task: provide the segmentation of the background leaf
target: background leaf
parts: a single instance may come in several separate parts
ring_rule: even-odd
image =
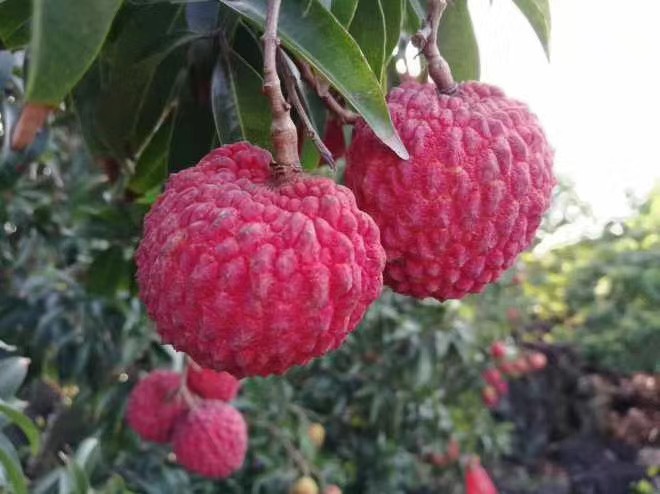
[[[11,357],[0,360],[0,399],[7,400],[13,397],[20,387],[26,377],[30,361],[26,358],[22,357]]]
[[[386,30],[385,19],[381,0],[360,0],[352,22],[350,26],[350,33],[360,47],[366,58],[372,70],[380,80],[382,76],[383,67],[385,60]]]
[[[347,101],[351,103],[383,142],[402,158],[407,159],[408,154],[393,126],[377,76],[370,69],[368,63],[358,46],[337,20],[316,0],[288,0],[282,4],[278,33],[284,45],[308,62],[334,86]],[[265,0],[240,0],[236,1],[222,0],[226,5],[259,25],[264,26],[267,4]]]
[[[0,414],[4,415],[14,424],[22,430],[28,440],[31,449],[32,455],[36,455],[39,451],[40,445],[40,438],[39,431],[35,425],[26,415],[4,403],[0,402]]]
[[[332,4],[331,11],[336,18],[344,27],[348,28],[353,20],[358,4],[359,0],[333,0]]]
[[[25,44],[29,41],[30,22],[32,2],[25,0],[6,0],[0,3],[0,39],[6,48],[13,49]]]
[[[438,35],[438,42],[441,53],[450,65],[455,81],[479,80],[480,75],[480,65],[479,50],[472,22],[468,8],[468,0],[455,0],[449,4],[442,18]]]
[[[526,17],[536,33],[543,47],[548,59],[550,58],[550,47],[549,47],[551,27],[551,14],[548,0],[513,0],[522,13]]]
[[[174,126],[174,115],[171,114],[152,137],[147,145],[140,155],[135,169],[135,173],[128,184],[128,188],[134,192],[142,194],[163,183],[167,177],[168,171],[168,158],[172,133]]]
[[[27,484],[20,465],[15,462],[9,454],[0,448],[0,465],[4,468],[7,479],[14,494],[28,494]]]
[[[115,16],[123,0],[105,0],[101,2],[90,1],[80,2],[76,0],[35,0],[32,25],[32,36],[30,48],[31,62],[27,85],[26,96],[29,101],[56,106],[81,78],[98,54]]]

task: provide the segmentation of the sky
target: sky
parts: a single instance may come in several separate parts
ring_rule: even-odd
[[[499,85],[511,96],[528,103],[541,120],[556,151],[555,170],[560,176],[572,179],[579,197],[590,205],[595,216],[602,221],[630,214],[627,192],[631,192],[637,197],[645,197],[656,182],[660,183],[660,63],[657,51],[660,47],[660,0],[550,0],[552,21],[551,60],[549,64],[532,28],[510,0],[468,0],[481,52],[482,81]]]

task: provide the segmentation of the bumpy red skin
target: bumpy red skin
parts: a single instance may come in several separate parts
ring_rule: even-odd
[[[158,443],[167,443],[171,438],[176,421],[184,415],[188,409],[185,403],[177,393],[181,385],[181,375],[175,372],[163,371],[154,371],[139,382],[131,392],[126,412],[126,418],[129,425],[142,439]]]
[[[226,372],[217,372],[213,370],[194,366],[188,366],[187,377],[187,387],[194,393],[203,398],[228,402],[233,400],[236,396],[240,387],[240,381],[230,374]]]
[[[433,297],[439,300],[459,299],[469,293],[481,291],[485,285],[498,279],[530,243],[548,206],[555,181],[552,172],[553,153],[536,118],[523,103],[507,98],[497,87],[471,82],[461,84],[453,95],[438,94],[433,84],[406,83],[390,92],[388,103],[394,125],[410,153],[410,161],[401,160],[381,143],[363,121],[357,124],[347,158],[346,184],[354,191],[358,205],[372,216],[381,229],[381,239],[387,253],[385,283],[398,292],[421,298]]]
[[[272,182],[269,167],[270,153],[247,143],[238,143],[214,150],[193,167],[171,176],[165,190],[145,219],[143,238],[136,255],[141,296],[164,341],[187,353],[201,366],[231,373],[238,378],[257,375],[281,374],[294,365],[301,365],[340,346],[362,318],[367,308],[380,295],[385,254],[380,243],[378,227],[367,214],[359,210],[350,190],[328,179],[301,174],[282,184]]]
[[[218,401],[206,401],[192,411],[182,420],[177,424],[173,438],[173,450],[179,464],[189,471],[210,478],[225,478],[229,476],[241,467],[244,461],[247,449],[247,425],[242,415],[236,409],[225,403]]]

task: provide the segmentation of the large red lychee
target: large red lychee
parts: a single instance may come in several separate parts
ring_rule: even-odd
[[[206,401],[189,412],[187,416],[177,424],[173,438],[173,450],[176,456],[177,462],[189,471],[210,478],[225,478],[229,476],[241,467],[244,461],[247,449],[247,425],[240,412],[228,404],[218,401]]]
[[[465,480],[466,494],[498,494],[497,489],[486,470],[482,466],[478,457],[470,458],[465,475]]]
[[[181,386],[181,375],[177,373],[168,371],[154,371],[139,382],[132,391],[127,405],[126,418],[129,425],[140,437],[146,440],[159,443],[165,443],[170,440],[176,421],[189,409],[178,392]]]
[[[141,296],[164,341],[187,353],[203,367],[229,372],[236,377],[282,373],[292,366],[303,364],[340,346],[350,332],[354,330],[367,308],[380,295],[385,254],[380,243],[378,227],[367,214],[359,210],[350,190],[328,179],[298,173],[283,181],[271,179],[269,153],[246,142],[218,148],[202,159],[198,165],[171,176],[163,193],[145,218],[143,238],[136,255]]]
[[[506,97],[501,90],[485,84],[470,82],[461,84],[453,95],[439,94],[434,84],[406,83],[390,92],[388,103],[394,125],[410,153],[409,161],[401,160],[384,146],[364,122],[358,122],[347,156],[346,184],[354,191],[358,205],[372,216],[381,229],[381,239],[387,253],[385,283],[398,292],[418,297],[434,297],[440,300],[460,298],[469,293],[480,291],[485,285],[498,279],[530,243],[550,202],[551,192],[555,182],[552,172],[553,153],[537,119],[524,104]]]
[[[240,381],[227,372],[222,371],[218,372],[192,364],[188,366],[186,383],[188,387],[192,392],[205,399],[219,400],[227,402],[233,400],[236,396],[240,387]]]

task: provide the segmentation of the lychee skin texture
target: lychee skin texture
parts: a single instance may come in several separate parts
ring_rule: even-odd
[[[224,371],[219,372],[190,365],[187,371],[187,387],[194,393],[203,398],[228,402],[233,400],[236,396],[240,387],[240,381],[230,374]]]
[[[269,166],[272,158],[268,152],[247,143],[239,143],[215,149],[193,167],[171,176],[163,193],[145,218],[143,238],[136,255],[141,296],[164,341],[185,352],[203,367],[228,372],[238,378],[257,375],[281,374],[294,365],[301,365],[340,346],[361,320],[367,308],[380,295],[385,255],[380,242],[378,227],[367,214],[359,210],[350,190],[328,179],[300,174],[280,185],[272,181]]]
[[[187,411],[188,407],[178,394],[181,383],[181,375],[177,373],[168,371],[154,371],[139,382],[132,391],[127,405],[126,418],[129,425],[142,439],[158,443],[167,443],[171,438],[175,424]]]
[[[383,145],[363,122],[358,122],[347,158],[346,184],[354,191],[358,205],[373,217],[381,230],[381,239],[388,256],[384,282],[398,292],[420,298],[433,297],[439,300],[459,299],[498,279],[530,243],[549,204],[555,180],[552,173],[553,153],[538,121],[524,104],[508,98],[496,87],[474,82],[460,84],[456,93],[450,95],[438,94],[435,85],[410,82],[392,90],[387,98],[394,125],[411,155],[409,161],[403,161]]]
[[[242,466],[246,455],[248,435],[246,422],[240,412],[228,404],[218,401],[206,401],[189,412],[187,416],[177,424],[173,438],[173,450],[179,464],[189,471],[210,478],[227,478]]]

